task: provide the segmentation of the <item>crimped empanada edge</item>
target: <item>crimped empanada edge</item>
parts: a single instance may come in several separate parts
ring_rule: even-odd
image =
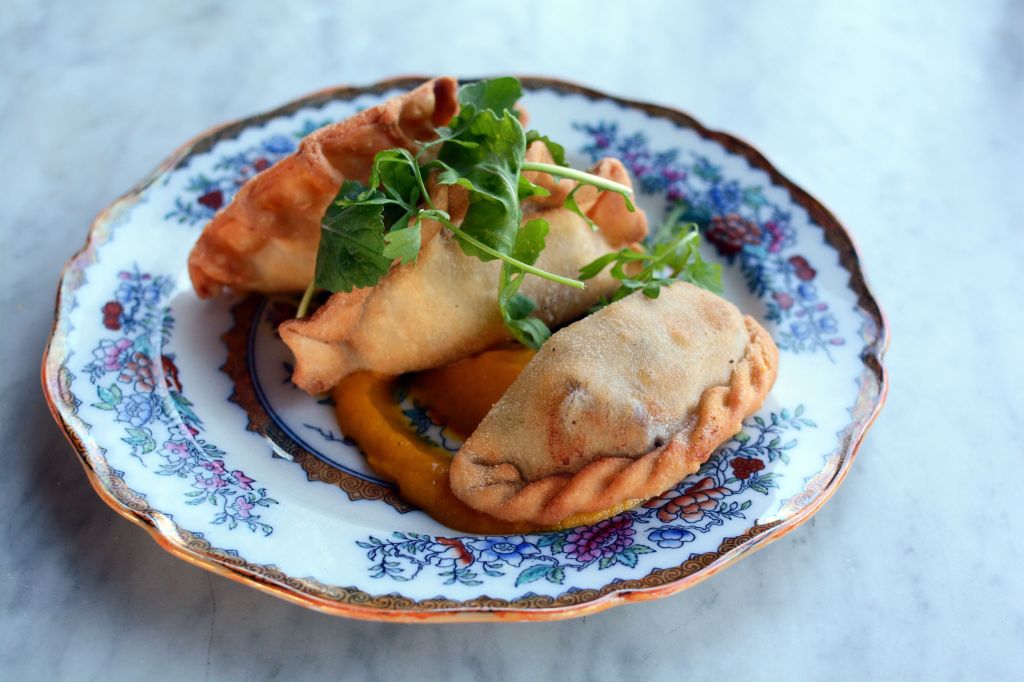
[[[458,497],[474,508],[503,520],[532,522],[540,526],[552,526],[575,514],[600,512],[628,499],[647,499],[660,494],[700,468],[717,447],[741,430],[743,420],[760,408],[777,377],[779,351],[766,330],[750,316],[743,316],[749,338],[743,358],[738,361],[727,385],[715,385],[704,390],[686,428],[678,432],[663,446],[635,458],[612,456],[596,459],[574,474],[554,474],[530,482],[509,480],[482,486],[464,488],[452,486]],[[452,467],[462,469],[458,478],[464,482],[494,479],[484,471],[497,467],[509,468],[510,464],[481,464],[459,452]],[[507,488],[507,495],[495,495],[501,488]]]

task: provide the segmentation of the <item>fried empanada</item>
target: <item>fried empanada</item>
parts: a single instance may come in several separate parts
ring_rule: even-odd
[[[458,112],[456,80],[445,77],[428,81],[416,89],[364,111],[348,119],[317,130],[302,140],[297,151],[246,182],[229,205],[222,209],[205,228],[189,257],[189,271],[196,293],[203,298],[214,296],[226,287],[238,292],[302,292],[313,279],[322,217],[345,179],[367,182],[375,154],[383,150],[400,147],[415,151],[418,143],[436,138],[436,128],[445,124]]]
[[[335,294],[310,318],[285,322],[279,328],[280,335],[295,355],[294,384],[311,393],[326,391],[351,372],[365,370],[394,375],[436,367],[469,356],[511,338],[500,314],[497,298],[500,261],[485,262],[464,254],[450,231],[429,220],[422,225],[422,246],[416,263],[394,266],[375,287]],[[529,219],[545,218],[550,224],[545,246],[535,266],[562,276],[577,277],[581,267],[604,254],[641,240],[647,233],[646,219],[642,211],[629,212],[621,195],[595,191],[581,197],[577,204],[597,223],[599,230],[594,232],[583,218],[567,209],[535,206],[529,210]],[[587,281],[587,289],[579,290],[528,274],[519,291],[537,302],[536,317],[553,327],[574,319],[617,288],[618,282],[606,273]],[[465,214],[468,198],[463,187],[436,184],[430,189],[434,206],[448,212],[457,224]],[[628,184],[628,175],[618,160],[608,159],[598,164],[594,171]]]
[[[716,448],[739,431],[743,420],[759,408],[777,376],[778,350],[769,335],[758,323],[721,297],[680,281],[662,289],[656,300],[637,292],[557,332],[544,345],[455,456],[450,475],[452,490],[467,504],[496,518],[551,526],[574,514],[600,512],[624,501],[656,496],[697,470]]]

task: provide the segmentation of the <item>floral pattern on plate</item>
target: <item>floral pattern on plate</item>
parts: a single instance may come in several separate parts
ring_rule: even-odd
[[[218,210],[231,201],[237,191],[247,180],[296,150],[300,139],[331,121],[306,119],[299,128],[290,135],[275,134],[264,139],[258,144],[222,157],[213,166],[213,173],[200,173],[191,177],[186,188],[187,197],[175,197],[173,208],[164,216],[177,222],[193,225],[210,220]]]
[[[121,440],[129,446],[132,456],[144,462],[150,454],[161,458],[157,473],[188,480],[190,490],[184,493],[190,505],[210,504],[217,509],[210,523],[231,528],[243,527],[269,535],[274,531],[272,525],[262,520],[258,510],[277,503],[264,488],[254,486],[255,480],[238,469],[229,469],[224,460],[226,452],[201,437],[203,423],[193,410],[193,404],[185,395],[173,355],[160,354],[159,349],[167,345],[173,330],[174,320],[164,302],[173,284],[168,276],[143,274],[137,269],[119,272],[119,283],[112,299],[101,308],[104,328],[122,336],[101,339],[92,352],[92,360],[82,368],[95,388],[98,400],[91,407],[116,414],[115,421],[125,429]]]

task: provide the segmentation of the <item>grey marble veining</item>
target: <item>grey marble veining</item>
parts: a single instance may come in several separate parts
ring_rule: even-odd
[[[0,259],[0,361],[0,435],[5,461],[0,483],[0,678],[24,680],[344,679],[605,680],[716,679],[1024,679],[1024,576],[1019,505],[1024,437],[1024,366],[1017,350],[1024,331],[1019,285],[1024,266],[1024,2],[923,3],[536,3],[446,3],[443,14],[430,3],[381,3],[51,2],[8,0],[0,13]],[[37,365],[49,327],[60,264],[80,245],[93,214],[151,170],[172,148],[213,124],[273,107],[313,89],[412,72],[466,75],[524,73],[572,78],[620,95],[680,106],[708,124],[751,139],[780,168],[830,206],[856,235],[870,280],[892,323],[891,396],[842,489],[812,522],[711,580],[672,598],[562,623],[406,626],[345,621],[291,606],[177,561],[108,509],[94,494],[40,398]]]

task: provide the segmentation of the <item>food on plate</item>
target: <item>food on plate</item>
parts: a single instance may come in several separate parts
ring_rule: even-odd
[[[559,331],[548,340],[466,441],[452,462],[450,477],[453,492],[471,507],[499,519],[548,526],[574,514],[599,512],[625,500],[656,496],[698,469],[715,448],[740,430],[742,420],[758,409],[775,380],[779,353],[766,330],[722,298],[682,281],[663,288],[656,300],[637,292]]]
[[[393,267],[373,286],[335,294],[312,317],[288,321],[280,326],[280,335],[295,355],[294,384],[311,393],[326,391],[353,371],[367,370],[394,375],[435,367],[472,355],[513,337],[499,309],[500,261],[466,257],[454,235],[435,220],[423,220],[418,261]],[[646,235],[646,223],[641,212],[629,212],[621,195],[596,191],[585,194],[576,201],[584,217],[564,207],[531,208],[525,220],[547,222],[547,233],[536,266],[548,272],[573,278],[584,265],[610,252],[633,245]],[[527,277],[518,292],[535,302],[535,317],[551,328],[576,319],[620,286],[608,272],[600,274],[582,291],[539,277]],[[430,194],[434,206],[449,213],[454,224],[459,225],[467,207],[467,191],[459,185],[434,185]],[[608,159],[594,168],[595,174],[606,174],[630,182],[620,162]],[[593,231],[586,218],[599,227]]]
[[[303,139],[298,151],[251,178],[205,228],[189,257],[189,273],[198,296],[206,298],[216,295],[226,287],[239,292],[302,292],[313,278],[322,217],[345,179],[367,182],[376,153],[390,148],[419,149],[420,143],[437,138],[437,128],[447,123],[457,111],[457,81],[448,77],[431,80],[412,91],[364,111],[348,119],[319,129]]]
[[[346,436],[358,442],[372,468],[377,474],[395,482],[403,499],[421,509],[446,526],[465,532],[495,534],[524,532],[541,529],[549,530],[592,523],[636,505],[644,500],[629,500],[597,514],[581,514],[564,519],[561,523],[540,528],[534,523],[503,521],[470,507],[452,492],[449,480],[452,453],[415,430],[401,406],[394,400],[396,391],[404,391],[419,404],[428,406],[432,417],[444,423],[448,436],[463,438],[473,431],[480,420],[508,387],[535,352],[520,346],[497,348],[443,367],[398,379],[368,372],[359,372],[345,378],[331,391],[339,424]]]
[[[593,523],[656,496],[693,472],[759,408],[776,377],[778,352],[765,330],[721,297],[720,268],[701,259],[698,226],[681,221],[682,205],[672,208],[659,228],[648,235],[647,217],[632,204],[633,184],[621,161],[603,158],[588,173],[571,168],[559,143],[525,125],[518,79],[498,78],[462,85],[443,77],[306,138],[298,153],[254,177],[204,231],[189,260],[195,290],[204,298],[220,291],[304,292],[295,318],[279,325],[279,335],[296,357],[291,381],[309,393],[331,391],[341,432],[359,444],[376,473],[396,483],[403,498],[452,528],[470,532],[519,533]],[[444,427],[442,444],[425,436],[426,423]]]

